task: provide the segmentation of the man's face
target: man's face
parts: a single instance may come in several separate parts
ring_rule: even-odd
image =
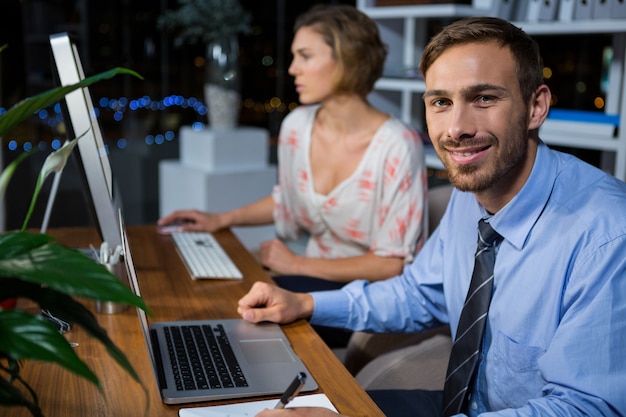
[[[428,69],[425,77],[426,89],[424,96],[428,131],[437,153],[447,169],[451,183],[462,191],[481,192],[496,186],[512,189],[527,179],[530,165],[526,159],[535,155],[528,156],[529,103],[524,102],[521,95],[514,60],[509,50],[494,43],[471,43],[452,47],[444,52]]]

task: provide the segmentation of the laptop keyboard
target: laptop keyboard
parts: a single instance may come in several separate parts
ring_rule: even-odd
[[[169,326],[164,328],[168,351],[174,372],[176,387],[178,391],[201,389],[216,389],[234,387],[246,387],[248,384],[238,363],[222,325],[212,327],[208,325],[186,325],[182,326]]]
[[[216,240],[211,233],[204,232],[175,232],[171,234],[180,254],[193,278],[243,278],[241,273]]]

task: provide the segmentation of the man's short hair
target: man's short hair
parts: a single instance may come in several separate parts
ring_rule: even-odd
[[[433,63],[449,48],[454,46],[472,43],[484,43],[493,42],[503,47],[507,47],[511,52],[515,61],[520,89],[523,98],[526,102],[543,82],[543,63],[538,45],[535,40],[518,27],[505,20],[492,17],[469,17],[457,21],[447,26],[430,40],[423,53],[419,67],[424,77]]]

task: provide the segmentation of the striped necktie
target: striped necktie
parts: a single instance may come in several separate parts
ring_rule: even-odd
[[[469,288],[460,318],[455,339],[450,356],[444,388],[443,404],[445,417],[456,414],[465,410],[468,396],[468,388],[474,377],[481,351],[484,330],[493,288],[493,274],[496,248],[503,238],[489,226],[482,218],[478,223],[479,234],[473,274]]]

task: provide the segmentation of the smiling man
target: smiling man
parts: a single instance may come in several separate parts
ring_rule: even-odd
[[[542,62],[537,44],[519,28],[498,18],[476,17],[454,22],[433,38],[425,49],[420,66],[426,85],[424,99],[429,133],[438,154],[448,171],[455,190],[440,224],[415,260],[398,277],[379,282],[355,281],[340,290],[296,295],[266,284],[256,284],[237,306],[241,315],[250,322],[271,321],[283,323],[308,317],[312,323],[376,332],[418,332],[449,323],[455,341],[444,392],[390,390],[369,392],[387,416],[621,416],[626,415],[626,400],[623,394],[626,369],[623,350],[626,334],[626,184],[572,156],[552,150],[538,138],[538,130],[548,114],[551,95],[542,78]],[[300,409],[289,415],[312,416],[332,415],[325,409]],[[279,411],[267,410],[259,416],[281,416]]]
[[[451,182],[460,190],[474,192],[479,200],[494,199],[487,208],[492,214],[504,206],[523,186],[532,169],[538,146],[538,129],[547,116],[551,94],[539,75],[525,82],[536,85],[535,89],[522,92],[513,54],[509,48],[494,40],[479,43],[465,44],[450,47],[433,62],[424,61],[421,68],[428,69],[426,76],[427,91],[424,95],[428,130],[436,150],[448,171]]]

